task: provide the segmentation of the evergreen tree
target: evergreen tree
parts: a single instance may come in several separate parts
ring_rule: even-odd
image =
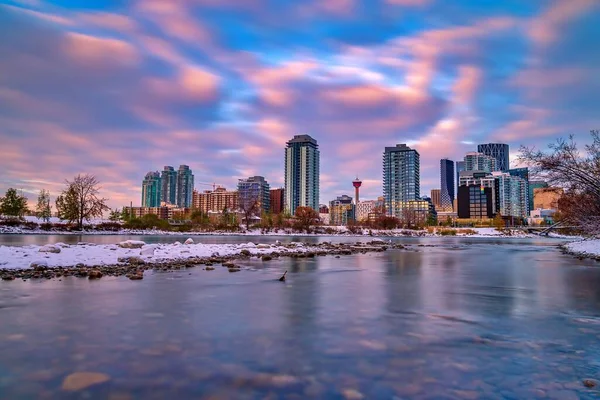
[[[22,219],[23,215],[28,211],[27,202],[27,197],[18,194],[16,189],[10,187],[3,198],[0,198],[0,215]]]
[[[46,190],[42,189],[38,196],[38,200],[36,208],[36,213],[37,217],[45,222],[49,222],[51,216],[50,193]]]
[[[117,222],[121,221],[122,217],[122,214],[120,210],[118,209],[116,209],[111,211],[109,216],[109,220],[113,222]]]

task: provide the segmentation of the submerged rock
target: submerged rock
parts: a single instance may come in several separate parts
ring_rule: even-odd
[[[99,270],[93,269],[88,271],[88,278],[91,279],[98,279],[102,277],[103,275],[101,271]]]
[[[69,391],[78,391],[89,387],[95,385],[99,384],[104,383],[110,380],[109,376],[105,374],[96,372],[77,372],[67,376],[64,380],[62,384],[62,390]]]

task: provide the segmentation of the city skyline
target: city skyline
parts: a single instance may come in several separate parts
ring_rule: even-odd
[[[599,84],[594,75],[599,50],[587,39],[598,36],[600,3],[594,0],[511,2],[475,7],[471,1],[446,2],[437,0],[386,1],[276,2],[266,8],[261,1],[224,1],[168,2],[153,0],[125,2],[92,2],[78,9],[73,2],[7,0],[0,7],[0,34],[11,39],[0,43],[0,114],[1,164],[0,193],[11,186],[24,191],[32,203],[41,188],[49,190],[54,198],[71,177],[84,172],[97,176],[113,209],[142,199],[140,181],[147,172],[167,163],[188,164],[200,181],[214,181],[233,189],[240,178],[264,175],[274,187],[284,186],[282,147],[290,137],[305,132],[317,140],[323,155],[320,196],[324,202],[353,190],[347,182],[359,174],[362,180],[361,198],[374,200],[381,192],[380,152],[383,147],[403,142],[421,153],[421,193],[439,186],[439,159],[446,157],[456,161],[479,143],[505,143],[511,146],[511,160],[521,144],[543,146],[557,137],[575,133],[580,144],[586,144],[588,130],[600,127],[597,113]]]

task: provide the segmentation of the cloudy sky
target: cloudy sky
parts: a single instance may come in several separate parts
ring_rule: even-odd
[[[263,174],[274,187],[283,185],[284,143],[295,134],[308,133],[319,141],[321,152],[321,204],[352,190],[351,180],[357,175],[364,180],[362,198],[373,198],[381,193],[382,148],[404,142],[416,148],[421,153],[422,195],[439,186],[439,158],[459,159],[478,142],[499,141],[510,144],[513,155],[520,145],[544,145],[557,137],[575,133],[583,141],[590,129],[600,129],[600,1],[596,0],[159,0],[18,0],[0,2],[0,193],[13,186],[21,189],[33,200],[41,187],[56,195],[65,179],[80,173],[94,173],[103,183],[103,193],[113,207],[140,202],[141,181],[147,171],[161,169],[163,165],[190,164],[197,182],[214,182],[233,188],[238,178]]]

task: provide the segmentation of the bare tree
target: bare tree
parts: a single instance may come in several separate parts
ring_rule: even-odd
[[[87,175],[78,175],[71,181],[66,180],[66,187],[56,201],[56,207],[60,218],[69,221],[70,223],[75,222],[78,229],[82,229],[84,221],[88,221],[92,218],[101,217],[104,211],[109,211],[110,209],[106,204],[107,199],[99,198],[99,182],[95,176],[86,174]]]
[[[572,134],[568,139],[559,139],[548,147],[550,151],[546,152],[533,148],[521,147],[520,160],[532,167],[531,175],[539,179],[543,179],[552,186],[562,188],[566,191],[563,198],[559,203],[559,208],[564,220],[579,226],[586,232],[592,234],[600,234],[600,130],[591,130],[592,142],[584,147],[586,151],[582,154],[579,150]]]
[[[261,201],[260,185],[257,183],[252,183],[252,184],[238,191],[239,197],[238,205],[243,214],[244,219],[246,224],[246,229],[249,229],[251,223],[253,218],[261,214]]]

